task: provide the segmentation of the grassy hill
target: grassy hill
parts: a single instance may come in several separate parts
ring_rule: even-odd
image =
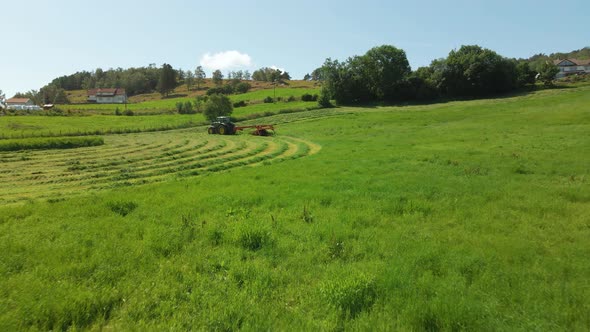
[[[57,151],[0,152],[0,294],[0,330],[130,329],[163,330],[290,330],[543,330],[560,331],[587,330],[590,325],[590,289],[586,278],[590,273],[590,187],[588,181],[590,174],[590,85],[541,91],[503,98],[413,106],[353,107],[280,114],[264,119],[278,124],[276,137],[232,136],[207,136],[201,128],[105,136],[103,146]],[[62,117],[47,128],[79,120],[75,117]],[[162,126],[179,116],[155,116]],[[75,122],[80,130],[96,128],[92,122]],[[13,117],[11,126],[15,126],[31,117]],[[102,122],[103,131],[117,124],[115,120]],[[149,117],[118,117],[127,121]],[[0,129],[8,122],[0,117]]]
[[[185,84],[181,85],[171,92],[169,96],[165,97],[158,93],[144,94],[129,97],[128,109],[136,110],[149,110],[153,111],[174,110],[177,102],[193,101],[198,95],[205,95],[207,89],[215,86],[210,79],[206,79],[205,84],[201,86],[198,91],[194,86],[190,91]],[[89,104],[86,102],[87,96],[87,90],[73,90],[66,93],[72,105],[59,105],[60,108],[67,110],[100,111],[114,111],[117,107],[121,108],[125,105],[107,104]],[[314,82],[306,81],[294,81],[290,81],[285,85],[281,85],[276,88],[276,97],[287,98],[291,96],[300,97],[305,93],[319,93],[319,89]],[[274,97],[274,86],[268,82],[248,81],[252,86],[248,94],[234,95],[231,97],[237,101],[243,100],[262,101],[266,96]]]

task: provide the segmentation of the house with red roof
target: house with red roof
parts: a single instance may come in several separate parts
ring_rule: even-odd
[[[35,104],[34,103],[31,99],[27,98],[11,98],[6,100],[6,104],[8,107],[13,106],[32,106]]]
[[[559,69],[559,71],[555,78],[560,78],[571,75],[582,74],[590,74],[590,60],[568,59],[560,59],[552,61]]]
[[[87,91],[87,102],[106,104],[122,104],[127,102],[127,97],[125,89],[117,88],[108,88],[104,89],[91,89]]]
[[[12,110],[22,110],[37,111],[42,109],[31,100],[32,99],[26,98],[11,98],[6,100],[6,108]]]

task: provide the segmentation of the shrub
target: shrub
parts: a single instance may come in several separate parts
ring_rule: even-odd
[[[184,105],[184,110],[185,114],[192,114],[196,113],[194,112],[193,103],[192,105],[191,101],[186,101]]]
[[[245,82],[240,82],[234,86],[234,89],[235,93],[245,93],[249,91],[251,87],[251,86],[249,83]]]
[[[183,114],[184,104],[181,102],[177,102],[176,105],[176,109],[178,113]]]
[[[206,91],[206,95],[209,96],[217,94],[224,94],[223,88],[219,87],[214,87],[212,88],[211,88]]]
[[[310,94],[306,93],[301,96],[301,100],[304,101],[313,101],[313,96]]]
[[[262,101],[265,103],[273,103],[274,101],[274,99],[272,97],[268,96]]]
[[[327,282],[321,286],[320,291],[321,294],[329,304],[339,310],[342,316],[355,317],[364,310],[368,310],[375,302],[377,295],[377,288],[374,279],[362,274],[354,278],[345,279]]]
[[[243,107],[247,106],[247,105],[246,101],[242,101],[244,100],[240,101],[235,103],[233,103],[233,107],[236,108]]]
[[[216,95],[211,95],[205,105],[204,111],[204,115],[207,119],[211,121],[215,120],[219,116],[227,116],[231,114],[233,110],[233,106],[229,98],[222,94],[214,94]]]
[[[287,102],[292,102],[296,101],[296,99],[292,94],[289,98],[288,96]]]
[[[113,202],[108,202],[107,205],[110,209],[112,211],[124,217],[130,213],[137,208],[138,204],[132,201],[111,201]]]
[[[323,88],[322,89],[321,94],[318,100],[318,105],[323,108],[327,108],[332,107],[331,101],[330,100],[330,96],[328,91],[325,87]]]
[[[251,225],[244,225],[239,232],[238,241],[242,248],[253,251],[259,250],[264,246],[270,243],[270,235],[268,231],[263,228],[259,226]]]
[[[128,109],[124,111],[123,114],[123,115],[128,116],[132,116],[134,115],[133,111],[132,111]]]

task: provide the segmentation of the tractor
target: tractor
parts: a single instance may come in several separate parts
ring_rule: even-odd
[[[211,134],[230,135],[235,133],[235,125],[228,116],[219,116],[212,123],[208,128],[208,133]]]
[[[208,133],[210,134],[231,135],[235,134],[239,131],[246,129],[255,129],[252,133],[253,135],[262,136],[269,136],[273,134],[275,130],[273,125],[257,125],[241,126],[237,126],[233,123],[229,117],[225,116],[219,116],[211,124],[208,128]]]

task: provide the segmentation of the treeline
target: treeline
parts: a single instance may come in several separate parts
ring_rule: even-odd
[[[87,90],[97,88],[124,88],[128,96],[147,93],[158,92],[167,97],[176,88],[185,83],[189,91],[195,87],[199,91],[204,84],[207,76],[201,65],[194,70],[175,69],[171,65],[164,63],[161,67],[151,64],[146,67],[141,67],[124,69],[120,68],[104,70],[99,68],[93,71],[84,71],[58,77],[39,90],[33,90],[23,93],[18,93],[13,97],[29,98],[39,105],[48,103],[69,104],[66,91],[75,90]],[[289,73],[276,69],[264,67],[251,73],[247,71],[231,71],[227,73],[228,84],[222,87],[224,77],[220,70],[215,70],[211,78],[216,88],[218,93],[244,93],[251,87],[248,83],[240,82],[250,80],[280,83],[291,79]]]
[[[538,71],[545,62],[560,59],[577,59],[581,60],[590,59],[590,47],[584,47],[584,48],[565,53],[561,52],[552,53],[548,55],[541,53],[535,55],[525,60],[528,61],[532,69]]]
[[[393,46],[383,45],[372,49],[362,56],[354,56],[341,63],[337,60],[327,59],[322,67],[314,72],[323,82],[322,94],[334,99],[337,103],[344,104],[380,101],[426,101],[438,98],[477,97],[488,96],[512,91],[534,83],[538,72],[545,83],[550,83],[556,73],[556,67],[552,64],[546,63],[537,70],[533,70],[527,60],[519,60],[506,58],[493,51],[476,45],[464,46],[457,50],[452,50],[446,58],[434,60],[428,67],[422,67],[412,71],[404,51]]]
[[[123,69],[121,68],[105,70],[98,68],[92,72],[87,71],[77,72],[71,75],[67,75],[56,78],[49,84],[58,88],[66,90],[73,90],[101,88],[125,88],[128,95],[132,95],[152,92],[156,90],[161,74],[162,68],[155,67],[155,63],[148,66],[143,67]]]

